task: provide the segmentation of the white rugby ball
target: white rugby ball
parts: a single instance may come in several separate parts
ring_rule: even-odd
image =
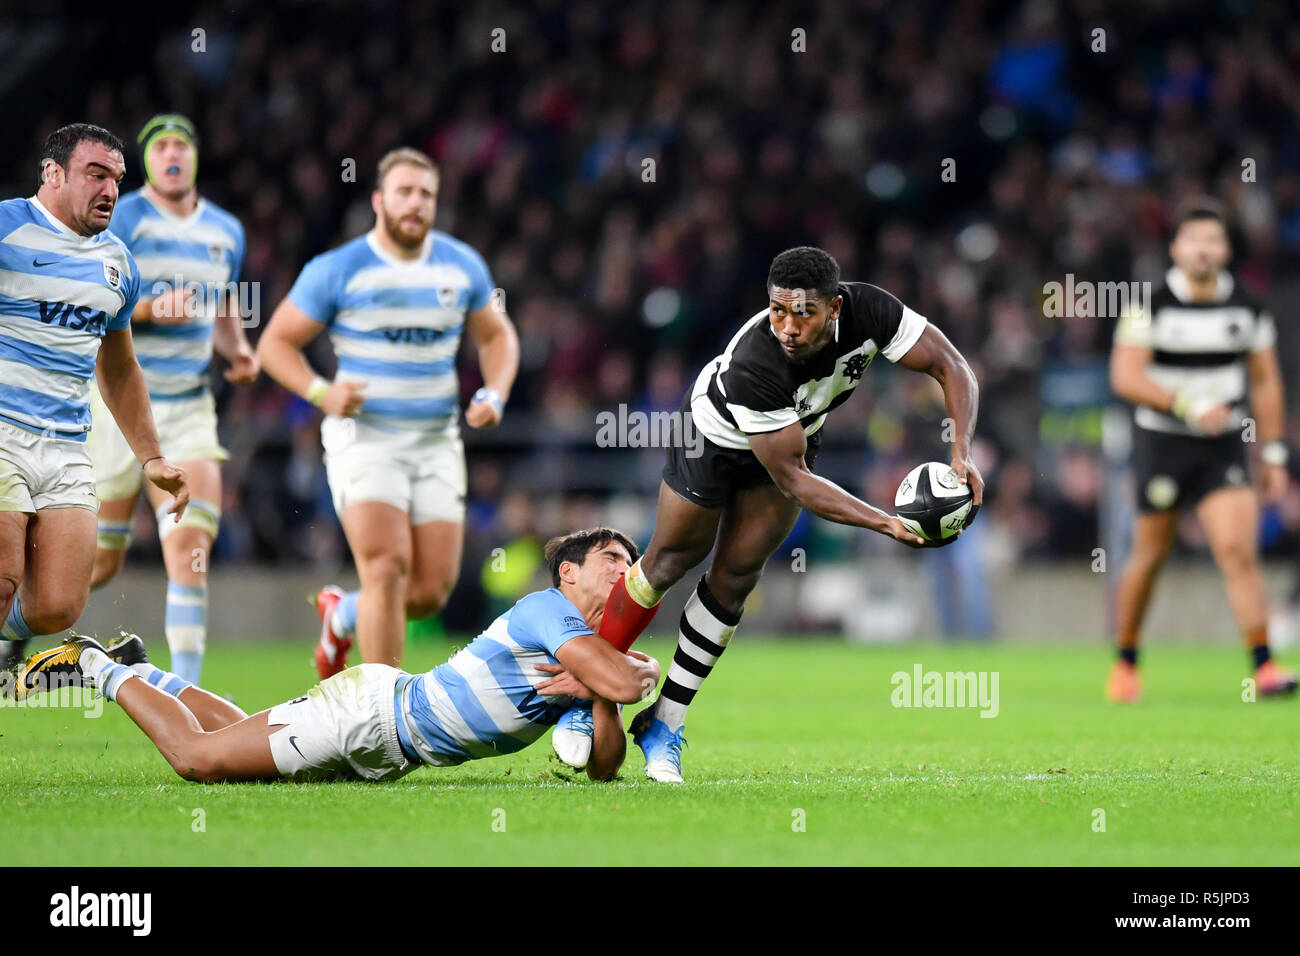
[[[973,495],[968,484],[961,484],[950,465],[938,462],[926,462],[912,469],[900,484],[895,497],[896,514],[912,532],[930,541],[945,540],[961,531],[972,506]]]

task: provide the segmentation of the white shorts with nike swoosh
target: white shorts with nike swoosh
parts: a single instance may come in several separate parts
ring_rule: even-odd
[[[279,728],[269,736],[275,766],[284,777],[298,781],[362,779],[380,781],[400,778],[419,765],[404,758],[397,732],[394,703],[395,685],[402,671],[388,665],[372,663],[351,667],[313,687],[306,695],[269,709],[268,725]]]

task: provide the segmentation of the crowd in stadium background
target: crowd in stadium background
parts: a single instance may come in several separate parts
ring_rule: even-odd
[[[191,14],[138,10],[29,20],[0,31],[0,87],[13,127],[3,195],[32,194],[40,141],[55,127],[78,119],[103,124],[129,140],[146,117],[166,108],[191,115],[200,131],[199,190],[239,216],[248,234],[243,280],[258,283],[263,323],[308,258],[370,228],[373,166],[386,150],[405,143],[428,151],[442,166],[437,225],[483,252],[520,333],[524,360],[503,426],[493,434],[466,434],[471,496],[463,587],[473,590],[490,549],[513,543],[519,556],[535,553],[549,534],[606,519],[645,540],[663,452],[596,449],[596,413],[620,407],[673,410],[698,369],[765,300],[763,282],[771,255],[793,244],[819,244],[838,258],[845,277],[880,284],[941,327],[973,365],[982,387],[977,453],[989,490],[976,547],[1005,561],[1088,556],[1097,543],[1100,500],[1114,491],[1101,450],[1112,317],[1047,318],[1042,307],[1045,282],[1161,280],[1173,206],[1206,190],[1224,199],[1236,220],[1234,269],[1277,315],[1292,449],[1300,448],[1300,348],[1293,318],[1300,295],[1300,29],[1286,2],[1220,2],[1192,15],[1174,1],[1123,10],[1108,2],[868,2],[815,6],[541,1],[530,4],[300,3],[269,7],[237,0]],[[266,379],[238,390],[215,378],[223,442],[231,452],[216,561],[313,562],[336,568],[347,556],[325,483],[316,409]],[[821,470],[873,503],[888,507],[899,477],[918,461],[943,457],[938,392],[928,380],[876,364],[859,394],[830,419]],[[41,46],[84,47],[43,99],[15,101],[14,90],[40,63]],[[1263,523],[1265,555],[1300,552],[1300,484]],[[870,534],[850,536],[806,517],[795,533],[816,554],[897,547]],[[142,522],[136,550],[157,554],[153,526]],[[127,189],[140,184],[139,157],[128,156]],[[477,388],[472,358],[461,381],[464,398]],[[1190,520],[1181,537],[1195,547],[1199,532]]]

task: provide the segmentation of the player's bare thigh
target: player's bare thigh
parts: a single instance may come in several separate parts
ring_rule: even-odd
[[[25,561],[27,529],[31,514],[24,512],[11,512],[0,512],[0,622],[7,615],[12,599],[23,576]]]
[[[281,779],[281,775],[273,758],[270,741],[273,730],[268,721],[268,709],[206,735],[213,770],[219,775],[218,779],[233,781]]]
[[[1256,563],[1259,508],[1257,496],[1252,488],[1245,486],[1219,488],[1206,495],[1197,505],[1197,513],[1216,559],[1226,571]]]
[[[444,606],[459,576],[463,549],[463,524],[459,522],[431,521],[411,527],[412,553],[406,599],[407,616],[417,620],[438,613]]]
[[[79,507],[41,509],[32,516],[27,526],[25,568],[20,592],[25,620],[36,634],[49,634],[73,626],[86,604],[94,558],[97,523],[95,512]]]
[[[775,485],[766,484],[735,491],[723,509],[721,525],[718,531],[717,546],[706,578],[709,589],[722,606],[736,613],[741,610],[747,597],[759,580],[764,566],[775,550],[790,533],[801,511],[800,504],[785,496]]]
[[[400,585],[404,586],[411,567],[413,546],[408,514],[402,509],[384,502],[366,501],[349,505],[343,511],[341,522],[360,577],[363,588],[371,584],[384,587]]]
[[[667,590],[707,556],[713,546],[722,514],[723,508],[706,508],[686,500],[661,481],[654,529],[651,540],[641,560],[641,570],[652,587],[660,591]]]
[[[1130,560],[1146,566],[1157,567],[1162,563],[1171,551],[1180,512],[1173,509],[1139,513],[1135,520],[1133,542]]]

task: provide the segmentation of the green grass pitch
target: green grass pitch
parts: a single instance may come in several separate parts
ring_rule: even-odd
[[[742,634],[702,691],[688,721],[685,786],[670,788],[644,780],[640,752],[632,746],[620,781],[596,785],[564,770],[551,755],[549,734],[524,753],[449,769],[422,768],[396,783],[194,785],[179,779],[124,714],[108,703],[100,719],[86,719],[80,709],[0,709],[0,800],[10,821],[75,821],[76,839],[27,841],[11,863],[48,865],[689,864],[1296,865],[1300,860],[1297,699],[1242,702],[1245,654],[1236,648],[1154,646],[1144,655],[1146,702],[1125,709],[1108,705],[1101,694],[1111,655],[1103,648],[933,645],[863,647],[819,640],[745,641]],[[314,682],[309,643],[213,647],[204,682],[252,712],[300,694]],[[998,672],[1000,714],[989,720],[973,709],[895,708],[890,676],[920,663],[926,670]],[[413,646],[407,666],[424,669],[446,657],[448,645]],[[673,644],[661,637],[642,644],[666,662]]]

